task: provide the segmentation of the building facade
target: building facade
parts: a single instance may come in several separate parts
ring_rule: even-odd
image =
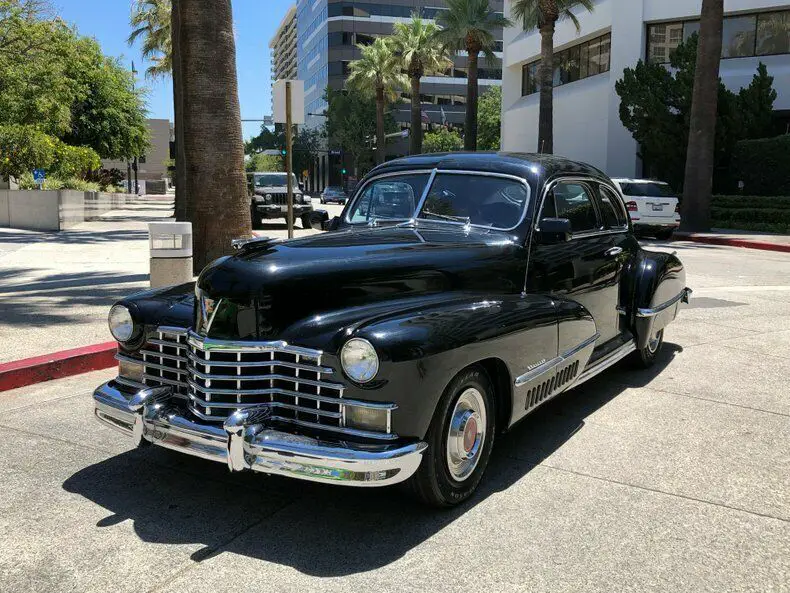
[[[169,160],[174,157],[174,131],[173,124],[167,119],[148,119],[146,121],[150,136],[150,144],[144,155],[138,155],[138,179],[142,181],[153,180],[162,180],[168,177]],[[127,174],[127,160],[102,160],[102,167],[108,169],[116,168]]]
[[[638,146],[619,118],[619,100],[614,84],[622,78],[624,69],[635,66],[640,59],[668,64],[670,52],[698,29],[702,0],[596,0],[593,14],[577,8],[581,33],[567,20],[558,23],[555,39],[554,152],[596,166],[612,176],[634,177],[642,175],[642,164],[637,155]],[[778,95],[775,105],[777,121],[790,123],[790,3],[773,0],[725,0],[724,38],[720,75],[725,86],[734,91],[750,84],[760,62],[765,63]],[[537,151],[539,101],[537,77],[540,56],[540,35],[535,31],[525,31],[519,24],[504,31],[502,145],[504,150]]]
[[[297,79],[297,42],[296,5],[292,5],[288,10],[269,44],[271,52],[271,76],[272,84],[278,80]]]
[[[408,22],[414,13],[432,21],[446,6],[444,0],[433,0],[428,3],[422,0],[297,0],[297,34],[298,78],[305,81],[306,126],[317,127],[324,125],[324,119],[321,115],[327,107],[324,94],[326,88],[339,89],[344,88],[350,62],[360,57],[359,44],[371,44],[376,37],[391,35],[394,22]],[[420,100],[424,118],[432,124],[447,124],[462,128],[466,109],[466,55],[459,55],[454,58],[454,65],[440,76],[427,76],[422,79]],[[501,71],[502,44],[500,40],[497,45],[496,58],[492,64],[481,57],[479,69],[480,94],[484,93],[489,87],[501,84]],[[328,183],[339,183],[335,169],[340,168],[339,161],[328,152],[319,165],[318,175],[324,185]],[[402,129],[410,128],[410,104],[413,99],[406,90],[402,94],[403,103],[397,106],[392,115]],[[407,153],[408,141],[403,139],[388,143],[388,156]],[[490,0],[491,8],[501,12],[503,8],[503,0]],[[501,39],[501,32],[497,32],[497,39]]]

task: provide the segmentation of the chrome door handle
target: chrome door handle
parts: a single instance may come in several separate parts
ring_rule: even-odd
[[[619,255],[624,251],[621,247],[613,247],[609,249],[604,253],[609,257],[613,257]]]

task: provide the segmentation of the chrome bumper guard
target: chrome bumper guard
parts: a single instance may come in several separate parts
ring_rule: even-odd
[[[122,391],[111,381],[100,386],[94,393],[95,416],[99,421],[132,437],[137,445],[150,443],[198,457],[227,464],[231,471],[250,470],[307,480],[353,486],[385,486],[406,480],[417,470],[427,443],[417,442],[402,445],[361,445],[353,443],[324,442],[318,439],[283,432],[269,427],[270,408],[264,405],[237,411],[221,426],[199,424],[184,416],[184,410],[172,404],[172,389],[168,387],[152,387],[133,392]]]

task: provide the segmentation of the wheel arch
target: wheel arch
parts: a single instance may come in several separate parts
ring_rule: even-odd
[[[501,358],[495,357],[490,357],[471,364],[460,372],[471,366],[477,365],[482,367],[488,376],[494,391],[494,397],[496,408],[496,419],[499,432],[506,430],[510,425],[510,421],[513,410],[513,380],[510,372],[506,364]]]

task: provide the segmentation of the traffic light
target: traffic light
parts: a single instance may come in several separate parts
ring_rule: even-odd
[[[346,168],[342,168],[341,170],[341,174],[345,175],[347,172]]]
[[[281,149],[281,155],[286,157],[287,153],[286,149]]]

